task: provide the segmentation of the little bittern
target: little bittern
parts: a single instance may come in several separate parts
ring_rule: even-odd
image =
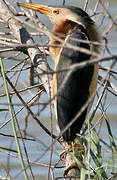
[[[76,63],[90,60],[95,57],[82,51],[71,48],[65,47],[69,44],[75,47],[85,48],[85,49],[91,51],[89,52],[94,52],[99,53],[99,46],[90,43],[91,41],[95,41],[99,42],[100,39],[95,27],[94,21],[90,18],[88,14],[81,9],[77,7],[69,6],[62,6],[54,7],[42,5],[34,4],[25,4],[20,3],[19,5],[39,12],[47,16],[51,21],[54,25],[53,31],[53,35],[50,40],[50,45],[56,45],[49,48],[55,62],[55,71],[59,71],[59,70],[67,68]],[[90,65],[85,67],[81,69],[76,69],[70,76],[66,82],[63,87],[57,95],[56,99],[55,108],[57,116],[59,128],[62,131],[76,115],[91,96],[96,89],[97,85],[98,64],[93,64],[95,65]],[[68,143],[73,141],[76,137],[77,133],[79,133],[85,120],[87,113],[92,105],[92,101],[88,107],[84,110],[74,123],[63,133],[63,139]],[[53,91],[55,95],[60,87],[64,79],[67,75],[67,71],[63,71],[56,73],[53,77]],[[61,39],[61,41],[58,40]]]

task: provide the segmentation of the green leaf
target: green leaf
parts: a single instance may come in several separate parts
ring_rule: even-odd
[[[5,108],[1,109],[0,108],[0,112],[5,111],[10,111],[7,109],[3,109]]]
[[[110,140],[112,147],[113,152],[116,154],[117,154],[117,147],[113,136],[111,130],[110,125],[106,117],[105,119],[107,126]]]
[[[13,149],[0,146],[0,150],[1,149],[13,152],[18,153],[18,151]]]

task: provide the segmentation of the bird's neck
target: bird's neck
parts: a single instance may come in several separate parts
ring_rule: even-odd
[[[64,21],[54,27],[53,32],[55,35],[56,36],[60,37],[61,38],[62,38],[61,35],[65,35],[62,37],[64,37],[68,34],[72,32],[73,30],[78,24],[74,22],[67,20],[65,21]]]
[[[53,59],[59,59],[59,56],[62,45],[63,44],[66,37],[66,35],[71,34],[74,29],[75,28],[79,26],[80,29],[81,27],[82,26],[77,24],[77,23],[71,21],[65,20],[67,21],[64,21],[54,27],[53,31],[53,35],[50,41],[50,44],[55,46],[50,48],[50,51],[53,56]],[[88,26],[87,29],[87,33],[89,37],[90,41],[95,42],[100,42],[100,38],[101,39],[97,31],[95,26]],[[99,53],[100,47],[99,45],[94,45],[96,44],[92,45],[92,51],[97,52],[95,53]],[[58,46],[60,47],[57,47]]]
[[[65,20],[67,21],[64,21],[54,27],[53,31],[53,35],[50,42],[51,45],[54,45],[54,47],[51,47],[50,50],[54,57],[54,59],[56,59],[55,56],[56,58],[59,54],[61,47],[61,46],[63,43],[66,37],[66,35],[70,34],[77,25],[77,23],[71,21]],[[55,46],[59,46],[60,47],[55,47]]]

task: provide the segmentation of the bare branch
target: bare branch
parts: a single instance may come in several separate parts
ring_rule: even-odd
[[[10,29],[13,33],[14,37],[20,42],[18,43],[30,45],[31,44],[35,45],[35,44],[33,40],[30,36],[28,32],[26,30],[18,20],[17,21],[14,15],[10,10],[6,4],[4,0],[1,0],[0,3],[0,10],[1,8],[0,14],[0,18],[8,25]],[[51,71],[51,70],[48,65],[46,59],[39,49],[35,47],[36,48],[28,48],[27,50],[33,64],[37,67],[36,69],[38,73],[45,71]],[[52,75],[44,75],[40,77],[43,83],[48,94],[49,97],[50,95],[50,90],[52,93]],[[48,81],[49,78],[49,83]]]

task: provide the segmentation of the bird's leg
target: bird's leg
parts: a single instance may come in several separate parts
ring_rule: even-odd
[[[66,153],[66,150],[63,150],[59,155],[61,161],[63,161],[63,158]]]
[[[66,169],[64,171],[64,176],[66,176],[71,169],[75,168],[79,169],[80,172],[81,169],[80,164],[79,166],[75,159],[76,158],[80,161],[82,161],[84,152],[84,146],[82,146],[78,144],[77,145],[73,142],[72,141],[70,151],[68,152],[72,152],[71,156],[74,156],[72,157],[74,158],[70,157],[70,161],[71,161],[70,165],[68,165]]]
[[[67,154],[68,150],[70,152],[72,152],[72,144],[71,143],[73,142],[70,142],[66,144],[65,142],[64,146],[64,150],[59,154],[60,160],[63,160],[63,157]]]

